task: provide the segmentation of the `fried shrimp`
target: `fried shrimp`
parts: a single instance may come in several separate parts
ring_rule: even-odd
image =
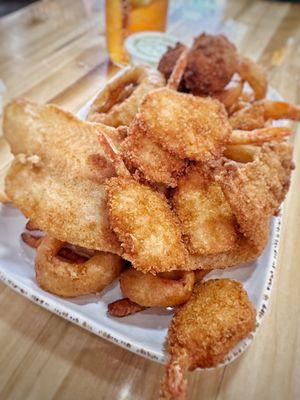
[[[226,109],[229,110],[238,100],[242,92],[243,88],[243,80],[238,77],[232,79],[226,87],[222,90],[214,93],[212,97],[218,100],[222,103],[223,103]]]
[[[179,179],[177,188],[172,199],[177,216],[178,215],[181,225],[181,229],[188,249],[191,254],[206,255],[223,252],[227,251],[235,247],[237,239],[236,224],[236,220],[229,205],[226,200],[219,184],[215,182],[203,168],[201,165],[190,168],[187,174]]]
[[[66,261],[62,260],[58,255],[65,243],[49,236],[45,236],[38,247],[35,260],[36,278],[38,283],[42,289],[62,297],[72,297],[89,294],[99,293],[116,278],[118,277],[122,269],[123,261],[119,256],[102,252],[97,252],[89,259],[82,263]]]
[[[135,172],[142,178],[150,182],[161,183],[170,187],[176,187],[177,183],[177,179],[183,172],[186,166],[186,162],[178,157],[175,156],[147,137],[143,133],[137,126],[138,122],[136,120],[134,125],[133,123],[130,128],[130,133],[126,139],[121,143],[121,155],[130,171]]]
[[[233,161],[226,161],[216,173],[215,178],[221,186],[224,194],[229,204],[237,219],[239,225],[239,229],[248,240],[255,246],[264,247],[268,239],[269,233],[269,224],[271,216],[276,213],[289,188],[291,172],[294,167],[292,159],[292,148],[290,144],[286,143],[273,143],[263,145],[260,152],[256,154],[253,161],[245,164],[236,163]]]
[[[229,140],[230,145],[255,144],[259,144],[267,142],[280,141],[284,138],[292,135],[293,131],[288,127],[269,127],[267,128],[262,128],[250,131],[237,130],[233,130]]]
[[[122,72],[115,75],[98,94],[90,109],[88,116],[89,121],[99,122],[116,127],[123,125],[128,126],[134,117],[145,94],[153,89],[164,86],[165,82],[163,77],[159,71],[147,66],[134,66],[136,67],[125,68]]]
[[[214,171],[214,178],[220,186],[229,205],[237,221],[239,233],[236,245],[232,250],[209,255],[189,254],[185,270],[208,269],[221,269],[237,265],[254,260],[262,253],[268,241],[271,217],[276,213],[289,188],[291,172],[294,167],[292,159],[292,148],[289,143],[279,143],[265,144],[253,152],[251,161],[243,163],[226,160]]]
[[[240,57],[238,64],[237,71],[241,77],[243,79],[248,82],[250,86],[253,90],[254,94],[256,100],[262,99],[266,96],[268,83],[267,84],[267,79],[266,74],[263,68],[259,65],[248,58],[244,57]]]
[[[127,298],[123,298],[125,299],[120,299],[109,304],[108,305],[108,314],[113,317],[117,317],[119,318],[131,315],[141,311],[145,310],[146,308],[134,302]]]
[[[228,122],[227,115],[224,107],[219,101],[208,98],[202,98],[193,96],[189,94],[179,93],[167,88],[162,88],[150,92],[144,99],[139,110],[137,117],[139,127],[144,134],[173,154],[183,159],[187,158],[198,161],[203,161],[219,155],[224,150],[224,146],[228,140],[231,133],[231,128]]]
[[[237,111],[231,115],[229,121],[233,128],[234,129],[251,130],[264,127],[267,120],[272,119],[270,120],[286,119],[300,121],[300,107],[292,104],[280,101],[262,100],[248,105]]]
[[[146,272],[157,273],[157,272],[181,269],[185,262],[187,254],[182,239],[178,221],[176,217],[173,213],[165,197],[149,187],[134,180],[125,166],[119,154],[115,152],[112,145],[105,135],[100,135],[99,139],[103,145],[107,147],[107,152],[113,161],[118,176],[107,180],[105,185],[108,197],[108,206],[111,226],[114,231],[121,242],[124,252],[122,256],[132,262],[133,266],[137,269]]]
[[[122,256],[132,262],[135,268],[141,271],[154,273],[176,269],[180,269],[184,264],[186,257],[185,249],[181,238],[181,234],[178,222],[175,216],[172,212],[165,198],[147,186],[140,183],[131,178],[116,177],[108,180],[106,186],[108,197],[108,203],[111,226],[121,242],[124,252]]]
[[[28,220],[28,222],[26,224],[26,228],[28,231],[32,231],[39,230],[39,229],[34,223],[32,220]]]
[[[187,63],[188,49],[184,49],[177,60],[172,72],[169,78],[167,83],[167,87],[171,89],[177,90],[180,85],[181,80],[185,70]]]
[[[216,279],[195,285],[192,296],[188,302],[177,308],[169,328],[167,346],[170,357],[162,383],[159,398],[172,400],[185,399],[187,394],[187,384],[186,373],[197,368],[203,368],[214,367],[223,361],[228,353],[238,342],[246,337],[255,330],[256,312],[248,296],[241,283],[230,279]]]
[[[161,276],[160,274],[155,276],[151,274],[143,273],[132,268],[131,268],[124,272],[123,272],[120,278],[120,286],[123,294],[135,303],[145,307],[173,307],[185,303],[191,296],[195,280],[194,272],[182,271],[176,271],[176,275],[172,272],[170,276],[167,272]]]
[[[245,163],[253,161],[256,154],[258,154],[260,150],[260,146],[250,145],[228,145],[225,150],[223,154],[226,158],[231,159],[238,162]]]
[[[42,241],[43,237],[35,235],[33,235],[27,232],[23,232],[21,235],[21,239],[24,240],[22,241],[32,248],[38,248]]]

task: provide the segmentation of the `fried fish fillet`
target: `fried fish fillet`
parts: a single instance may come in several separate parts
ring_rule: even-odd
[[[19,208],[26,217],[31,219],[35,225],[57,239],[87,248],[117,253],[121,251],[120,245],[109,224],[106,203],[106,192],[102,182],[107,178],[114,175],[114,169],[97,139],[98,131],[104,129],[117,146],[119,139],[117,130],[99,124],[81,121],[71,114],[53,105],[39,105],[23,100],[15,100],[6,106],[4,114],[4,134],[10,145],[15,158],[6,178],[6,193],[15,206]]]
[[[223,193],[219,184],[214,181],[207,171],[206,172],[201,164],[190,168],[186,175],[180,178],[178,182],[178,186],[172,199],[175,210],[179,218],[181,225],[181,229],[190,254],[207,255],[228,251],[234,248],[236,244],[238,236],[236,229],[236,219]]]
[[[144,134],[173,154],[183,159],[187,158],[192,160],[201,161],[205,161],[220,155],[231,134],[231,129],[224,106],[219,101],[208,98],[203,98],[184,93],[180,93],[167,88],[161,88],[152,91],[146,95],[139,109],[139,112],[136,117],[140,128]]]
[[[153,273],[181,269],[185,263],[187,254],[181,237],[181,233],[177,219],[163,195],[140,183],[129,177],[115,177],[107,180],[106,185],[108,196],[108,202],[110,221],[113,229],[122,243],[124,250],[123,257],[131,261],[134,267],[143,272],[149,272]]]
[[[216,279],[196,284],[192,295],[188,302],[177,308],[169,328],[167,344],[167,348],[171,356],[166,368],[166,372],[160,392],[160,399],[185,399],[187,390],[186,372],[199,367],[204,368],[213,367],[219,364],[233,347],[255,329],[256,312],[248,296],[241,283],[230,279]]]
[[[227,201],[237,221],[240,231],[236,247],[226,252],[204,256],[190,255],[186,269],[198,269],[225,268],[254,260],[262,253],[268,241],[271,216],[276,214],[281,203],[284,199],[289,187],[291,172],[294,167],[292,159],[292,147],[288,142],[264,144],[259,152],[255,154],[253,161],[243,164],[228,160],[215,170],[215,179],[220,185]]]

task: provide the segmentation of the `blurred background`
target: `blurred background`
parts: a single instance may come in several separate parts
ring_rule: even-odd
[[[5,89],[4,100],[21,95],[39,102],[53,101],[70,109],[82,105],[97,92],[107,77],[117,69],[116,65],[126,64],[134,56],[142,56],[141,61],[152,62],[151,56],[157,61],[159,52],[163,52],[166,46],[179,40],[187,44],[191,44],[193,37],[204,31],[211,33],[224,33],[238,48],[240,52],[260,63],[267,69],[271,84],[286,97],[297,97],[299,82],[298,72],[299,46],[300,5],[293,2],[265,0],[108,0],[42,0],[33,2],[29,0],[0,0],[0,30],[1,34],[0,51],[0,92]],[[144,37],[141,45],[137,33],[142,30],[158,30],[158,40],[154,37]],[[108,54],[113,62],[109,63]],[[131,39],[137,35],[135,42]]]
[[[11,0],[0,0],[0,17],[10,13],[19,9],[26,6],[27,5],[36,1],[37,0],[15,0],[17,1]]]
[[[21,8],[31,3],[38,1],[39,0],[0,0],[0,17],[4,15],[8,14]],[[300,0],[293,0],[290,2],[300,2]],[[289,1],[287,0],[279,0],[282,1]],[[98,0],[100,1],[102,0]]]

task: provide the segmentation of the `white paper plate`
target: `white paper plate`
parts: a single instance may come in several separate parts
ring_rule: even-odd
[[[87,296],[70,300],[63,299],[45,292],[38,287],[35,280],[34,266],[34,255],[35,251],[31,249],[20,240],[20,235],[24,229],[26,221],[18,210],[9,205],[1,205],[0,210],[0,279],[13,289],[37,304],[93,333],[144,357],[160,362],[165,362],[164,344],[168,328],[172,315],[172,311],[164,309],[150,309],[122,319],[108,317],[107,312],[107,304],[122,297],[118,284],[114,283],[99,295]],[[276,263],[280,229],[280,218],[273,218],[271,224],[271,233],[268,245],[260,258],[255,262],[222,271],[211,272],[206,279],[218,277],[226,277],[242,281],[257,311],[257,329],[260,324],[268,305]],[[228,355],[223,365],[232,361],[247,348],[253,339],[254,333],[240,342]],[[78,114],[81,118],[85,117],[90,101]],[[274,99],[282,99],[275,91],[271,90],[268,97]]]

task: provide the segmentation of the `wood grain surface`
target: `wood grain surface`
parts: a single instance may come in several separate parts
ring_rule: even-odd
[[[125,400],[130,399],[155,399],[163,367],[109,343],[65,321],[30,302],[0,283],[0,400],[95,399]],[[108,65],[105,47],[103,5],[100,0],[44,0],[0,19],[0,77],[6,86],[5,101],[19,95],[38,102],[53,102],[74,113],[96,93],[112,71]],[[284,207],[283,224],[278,265],[269,309],[262,326],[251,347],[245,354],[229,366],[211,371],[190,374],[190,399],[247,400],[295,400],[300,398],[300,248],[299,244],[300,226],[300,193],[298,188],[300,177],[300,128],[295,136],[295,159],[297,168],[293,176],[292,186]],[[173,0],[170,5],[168,32],[188,40],[204,29],[228,34],[242,53],[260,62],[267,68],[271,84],[288,101],[300,103],[300,5],[285,2],[244,0],[218,1]],[[0,185],[10,158],[9,148],[0,136]]]

